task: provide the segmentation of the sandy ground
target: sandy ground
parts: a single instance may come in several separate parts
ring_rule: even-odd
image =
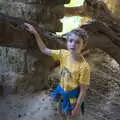
[[[22,96],[23,95],[10,95],[6,97],[1,97],[0,100],[0,120],[60,120],[60,118],[58,114],[57,113],[56,109],[55,105],[56,107],[55,101],[54,103],[52,99],[47,92],[43,91],[43,92],[35,94],[30,94]],[[86,120],[96,120],[96,118],[92,115],[88,114]]]
[[[86,101],[86,111],[85,120],[120,120],[120,68],[117,63],[113,60],[107,58],[106,55],[96,54],[92,54],[91,58],[93,59],[94,64],[90,66],[92,66],[93,73],[92,75],[91,84],[88,91],[88,97]],[[0,97],[0,120],[60,120],[60,117],[58,116],[55,104],[49,94],[48,91],[44,91],[34,94],[17,95],[19,94],[10,95],[5,97]]]
[[[0,98],[0,120],[54,120],[58,119],[58,116],[57,116],[55,108],[50,96],[46,95],[45,94],[43,91],[42,93],[29,95],[23,95],[25,96],[17,95],[10,95],[6,97],[2,98]]]
[[[43,91],[43,92],[35,94],[20,95],[10,95],[6,97],[1,97],[0,100],[0,120],[60,120],[60,118],[56,110],[55,104],[52,100],[52,99],[46,91]],[[114,103],[115,102],[102,103],[101,104],[99,100],[97,100],[98,98],[101,99],[96,93],[96,95],[94,94],[95,97],[90,97],[88,101],[86,101],[86,109],[85,120],[120,120],[120,113],[119,115],[120,110],[120,106]]]

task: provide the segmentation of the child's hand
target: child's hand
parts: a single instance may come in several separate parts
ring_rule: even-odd
[[[80,115],[80,103],[76,103],[76,104],[73,110],[72,111],[71,116],[76,116]]]
[[[25,29],[31,33],[34,33],[32,34],[36,33],[37,33],[37,32],[34,27],[30,24],[26,23],[24,23],[24,25]]]

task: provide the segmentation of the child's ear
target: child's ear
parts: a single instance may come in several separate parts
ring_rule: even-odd
[[[88,43],[88,41],[83,41],[83,49],[82,47],[83,51],[86,47]]]
[[[89,51],[90,53],[89,49],[85,49],[87,48],[88,41],[84,41],[84,42],[83,46],[82,51],[81,51],[83,56],[88,55]]]

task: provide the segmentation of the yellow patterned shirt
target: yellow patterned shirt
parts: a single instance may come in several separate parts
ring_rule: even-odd
[[[52,56],[55,60],[59,60],[60,62],[60,73],[61,77],[60,82],[61,87],[65,90],[63,91],[70,91],[76,88],[81,84],[89,85],[90,81],[89,83],[90,77],[90,69],[88,64],[84,58],[85,57],[81,56],[79,61],[75,62],[77,61],[71,61],[72,54],[71,56],[71,53],[67,50],[62,49],[58,50],[52,50]]]

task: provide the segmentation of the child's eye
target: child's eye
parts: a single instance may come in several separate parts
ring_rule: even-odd
[[[79,44],[80,44],[80,41],[77,41],[74,43]]]
[[[69,39],[70,44],[72,41],[73,43],[73,39]]]

